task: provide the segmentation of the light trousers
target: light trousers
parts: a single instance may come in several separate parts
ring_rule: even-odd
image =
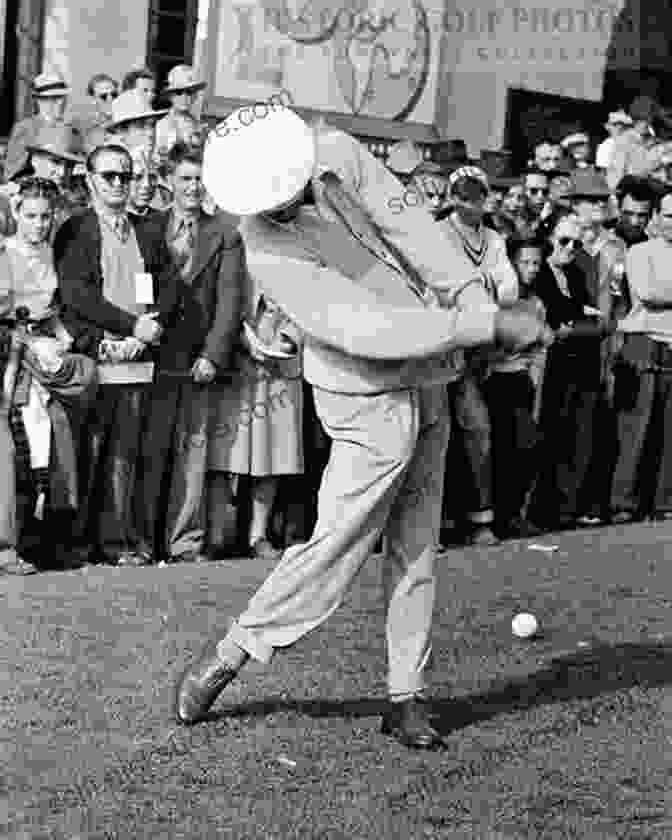
[[[323,622],[337,609],[383,531],[387,539],[383,568],[383,590],[387,605],[388,690],[391,696],[421,693],[424,688],[424,671],[431,649],[430,637],[435,596],[435,559],[440,527],[444,464],[450,426],[445,386],[367,396],[334,394],[314,387],[315,409],[333,445],[319,492],[317,522],[309,542],[288,548],[278,564],[231,627],[228,638],[254,658],[268,664],[275,648],[289,646]]]

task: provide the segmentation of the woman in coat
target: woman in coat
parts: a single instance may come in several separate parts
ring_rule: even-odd
[[[542,396],[540,424],[543,438],[541,470],[529,513],[534,522],[550,529],[574,526],[578,518],[590,508],[592,500],[586,498],[586,482],[592,458],[594,420],[601,390],[601,344],[608,331],[607,322],[591,304],[587,275],[578,265],[575,258],[582,245],[580,223],[575,215],[567,214],[552,217],[547,225],[549,253],[536,280],[535,291],[545,307],[547,322],[556,333],[556,341],[548,350]]]

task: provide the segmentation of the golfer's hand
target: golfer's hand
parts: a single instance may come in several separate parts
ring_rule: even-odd
[[[552,331],[526,306],[512,306],[505,309],[499,309],[495,315],[495,339],[498,344],[505,349],[512,352],[525,349],[534,345],[548,345],[552,343],[554,336]]]
[[[209,384],[215,379],[217,371],[216,366],[206,358],[200,357],[202,358],[197,359],[192,367],[191,372],[193,379],[196,384]]]

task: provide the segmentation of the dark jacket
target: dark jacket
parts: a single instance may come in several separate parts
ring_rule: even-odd
[[[240,235],[224,214],[211,215],[201,213],[192,268],[183,280],[186,287],[184,309],[184,318],[167,339],[161,351],[160,363],[162,367],[178,369],[188,366],[198,357],[205,357],[223,371],[232,368],[232,352],[238,338],[242,319],[247,270],[243,242]],[[156,230],[165,243],[171,212],[167,211],[146,223],[145,230]]]
[[[586,321],[587,317],[584,312],[584,307],[593,305],[588,284],[589,279],[585,271],[575,262],[569,264],[564,270],[567,280],[570,297],[566,296],[560,289],[554,274],[548,263],[544,262],[534,284],[534,291],[542,301],[546,309],[546,315],[549,326],[554,330],[571,322]]]
[[[552,357],[575,361],[588,378],[599,376],[601,342],[606,334],[606,329],[599,324],[599,319],[585,314],[584,306],[594,306],[589,289],[589,279],[585,271],[575,262],[568,265],[564,270],[568,282],[569,298],[561,291],[554,274],[548,263],[544,262],[534,284],[534,291],[545,305],[547,322],[551,329],[556,330],[562,326],[574,325],[572,334],[553,344],[549,350],[549,364]]]
[[[59,281],[58,299],[62,306],[62,321],[74,340],[73,350],[96,358],[99,344],[106,330],[124,336],[133,334],[136,317],[106,300],[103,294],[103,279],[101,267],[101,248],[102,242],[99,220],[94,210],[89,210],[68,219],[57,232],[54,243],[54,259]],[[182,315],[183,284],[162,237],[150,225],[142,225],[130,216],[146,269],[153,276],[154,296],[159,313],[159,321],[166,329],[175,326]]]

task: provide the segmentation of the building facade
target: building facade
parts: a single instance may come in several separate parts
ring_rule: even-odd
[[[97,71],[119,78],[131,68],[149,64],[164,78],[172,64],[197,62],[209,83],[205,113],[221,118],[236,100],[262,99],[265,93],[284,86],[308,113],[324,112],[384,153],[385,145],[407,135],[426,143],[439,138],[464,138],[474,156],[483,148],[498,148],[516,139],[520,121],[536,120],[542,132],[560,106],[569,97],[597,130],[607,109],[627,105],[643,87],[665,103],[672,98],[668,35],[672,30],[666,3],[630,0],[564,0],[564,4],[538,0],[528,7],[506,0],[484,5],[482,0],[199,0],[0,0],[0,18],[3,28],[3,111],[5,122],[24,115],[30,108],[26,85],[39,70],[58,69],[71,84],[73,110],[86,109],[86,82]]]

